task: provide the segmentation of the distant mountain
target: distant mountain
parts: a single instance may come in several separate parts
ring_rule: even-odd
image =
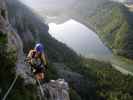
[[[105,1],[103,0],[102,2],[94,3],[98,5],[93,7],[95,8],[91,9],[86,6],[80,6],[76,9],[75,9],[71,11],[75,13],[72,13],[68,16],[84,24],[93,30],[96,31],[99,36],[104,43],[110,48],[111,48],[114,53],[125,57],[133,59],[133,47],[132,43],[133,39],[133,34],[132,36],[133,31],[132,26],[133,28],[133,20],[132,22],[133,15],[124,4],[116,2],[110,1]],[[86,0],[86,4],[89,4],[89,0],[88,1],[88,3]]]
[[[113,52],[119,55],[121,55],[129,58],[133,58],[133,44],[132,46],[133,34],[132,36],[133,31],[132,26],[133,28],[133,22],[132,20],[133,16],[132,12],[129,11],[124,5],[117,3],[108,3],[104,4],[102,5],[104,6],[99,7],[92,16],[91,15],[89,19],[88,17],[88,22],[89,22],[95,27],[95,31],[97,31],[97,32],[101,38],[108,46],[109,47],[113,50]]]

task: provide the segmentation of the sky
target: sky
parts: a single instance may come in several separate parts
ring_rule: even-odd
[[[63,8],[65,6],[71,5],[72,4],[76,1],[78,0],[20,0],[20,1],[29,6],[32,8],[37,9],[47,9],[56,8],[54,7],[59,8]]]
[[[116,1],[123,2],[127,0],[113,0]]]
[[[20,0],[20,1],[29,6],[37,10],[38,9],[47,9],[56,8],[54,7],[59,8],[63,8],[64,6],[68,6],[80,0]],[[123,2],[126,0],[112,0],[115,1]]]
[[[32,5],[38,4],[43,5],[45,3],[47,4],[54,3],[52,4],[57,3],[61,3],[61,4],[69,2],[74,2],[79,0],[57,0],[59,1],[55,0],[19,0],[28,4],[34,4]],[[117,1],[122,2],[127,0],[115,0],[113,1]],[[131,1],[132,1],[133,0],[131,0]]]
[[[124,2],[128,0],[126,0],[115,0],[113,1]]]

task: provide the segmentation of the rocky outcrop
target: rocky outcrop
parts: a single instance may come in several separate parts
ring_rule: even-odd
[[[52,80],[48,83],[44,84],[42,87],[44,91],[44,93],[43,100],[70,100],[68,91],[69,89],[68,83],[66,82],[62,79],[57,79],[59,80]]]

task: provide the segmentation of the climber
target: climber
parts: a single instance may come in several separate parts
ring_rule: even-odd
[[[44,52],[44,48],[42,44],[41,43],[37,43],[35,46],[35,48],[29,51],[27,58],[26,57],[26,62],[30,64],[31,65],[31,69],[34,74],[36,79],[39,80],[44,80],[44,76],[45,72],[47,69],[47,64],[46,57]]]

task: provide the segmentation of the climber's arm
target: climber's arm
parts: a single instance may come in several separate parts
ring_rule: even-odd
[[[30,61],[32,58],[32,54],[34,51],[35,50],[30,50],[26,58],[26,61],[30,63]]]

